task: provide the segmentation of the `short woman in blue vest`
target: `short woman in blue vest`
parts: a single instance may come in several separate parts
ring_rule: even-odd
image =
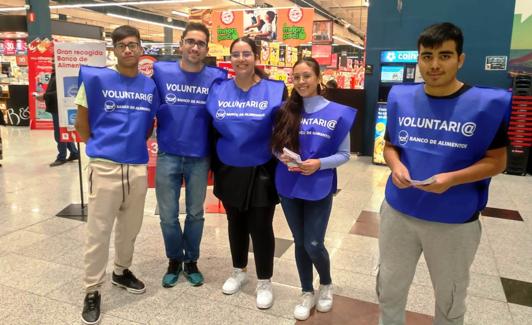
[[[294,308],[294,317],[299,320],[306,320],[315,304],[319,312],[328,312],[332,309],[333,297],[329,255],[324,245],[324,239],[332,205],[332,197],[337,189],[336,168],[349,160],[350,154],[349,132],[356,116],[356,109],[329,101],[320,95],[320,70],[318,62],[312,58],[303,58],[296,62],[293,71],[294,89],[289,99],[277,113],[272,140],[272,148],[280,160],[277,166],[275,179],[276,187],[281,199],[281,204],[294,238],[296,263],[302,287],[301,302]],[[318,297],[314,297],[313,278],[313,264],[320,276],[320,285]],[[291,153],[283,153],[287,149],[300,155],[300,160]]]
[[[247,37],[236,39],[230,46],[231,60],[236,78],[214,82],[210,90],[206,105],[209,112],[213,117],[213,125],[217,133],[216,152],[213,156],[215,179],[214,193],[222,202],[227,212],[229,240],[234,270],[223,286],[223,293],[228,294],[237,293],[246,281],[246,271],[250,234],[252,240],[258,281],[256,303],[258,308],[263,309],[270,308],[273,302],[271,279],[273,271],[274,247],[275,243],[272,224],[275,206],[279,202],[274,183],[274,174],[276,161],[270,150],[270,143],[273,125],[273,116],[281,105],[285,87],[283,82],[270,80],[255,66],[258,59],[258,52],[255,43]]]

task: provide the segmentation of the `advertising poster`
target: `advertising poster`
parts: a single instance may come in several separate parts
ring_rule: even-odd
[[[277,10],[274,8],[256,8],[258,9],[244,10],[243,13],[244,13],[243,18],[244,35],[248,36],[253,39],[258,40],[262,40],[271,41],[277,39]]]
[[[297,46],[304,43],[308,43],[312,41],[312,37],[314,14],[314,8],[308,8],[292,7],[294,8],[279,9],[277,10],[278,14],[278,24],[277,28],[278,32],[277,39],[280,42],[293,46]]]
[[[509,71],[512,73],[521,73],[532,74],[532,1],[528,0],[516,0],[514,17],[511,44],[509,66]]]
[[[99,42],[74,43],[68,42],[56,42],[54,51],[55,61],[59,119],[60,133],[60,140],[63,142],[72,142],[79,141],[79,137],[74,128],[77,111],[77,106],[74,102],[78,89],[78,78],[80,65],[98,66],[105,67],[106,57],[105,42]]]
[[[310,43],[312,39],[314,12],[314,8],[307,8],[293,7],[280,9],[276,8],[263,8],[239,10],[213,11],[212,16],[212,42],[228,47],[233,40],[246,35],[256,40],[272,41],[276,41],[292,46],[297,46],[304,43]]]
[[[387,121],[387,111],[386,104],[388,103],[382,102],[378,102],[377,105],[376,115],[375,130],[374,144],[373,159],[373,163],[378,164],[386,164],[383,156],[383,152],[385,143],[384,137]]]
[[[52,72],[53,56],[53,42],[47,39],[41,40],[36,38],[28,46],[28,94],[30,114],[30,128],[34,129],[49,130],[53,129],[52,116],[45,111],[46,107],[44,100],[36,96],[45,93]]]
[[[318,21],[314,21],[313,24],[312,43],[317,44],[332,44],[333,40],[332,36],[333,36],[333,20],[320,20]]]
[[[16,53],[16,44],[15,40],[11,39],[4,39],[3,44],[4,51],[3,49],[4,56],[5,55],[15,55]]]
[[[332,61],[331,54],[332,50],[332,46],[330,45],[313,45],[312,48],[312,57],[321,65],[330,65]]]
[[[225,11],[214,11],[212,16],[213,20],[212,29],[212,38],[211,42],[221,44],[224,46],[229,47],[232,41],[243,35],[244,35],[244,28],[243,16],[244,12],[240,10],[232,11],[229,10]]]

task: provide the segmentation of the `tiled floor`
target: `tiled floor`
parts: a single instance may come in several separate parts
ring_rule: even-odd
[[[53,169],[47,165],[55,159],[52,131],[30,131],[24,128],[2,128],[4,147],[4,166],[0,170],[0,324],[78,324],[83,295],[82,283],[83,269],[82,259],[85,222],[56,217],[57,213],[70,204],[80,202],[78,169],[74,162]],[[273,282],[276,300],[271,310],[259,311],[254,303],[255,276],[236,296],[224,296],[220,288],[231,270],[225,215],[210,214],[206,218],[199,268],[204,272],[206,283],[197,289],[182,281],[173,289],[162,289],[160,282],[167,266],[158,218],[154,213],[156,206],[154,190],[149,189],[143,227],[137,241],[133,271],[147,283],[147,293],[133,296],[106,283],[103,289],[103,324],[295,324],[292,313],[299,294],[299,284],[290,232],[279,207],[273,222],[277,243]],[[481,217],[483,236],[472,270],[466,324],[520,325],[532,323],[532,177],[500,175],[493,179],[488,207]],[[314,313],[306,324],[377,324],[377,307],[374,288],[378,250],[379,209],[388,172],[385,167],[372,165],[368,157],[355,157],[339,171],[339,187],[343,190],[336,195],[326,238],[331,259],[333,281],[335,285],[335,306],[329,314]],[[434,309],[434,299],[426,263],[421,258],[407,304],[409,324],[430,324]],[[249,273],[254,274],[254,260],[250,254]],[[115,256],[111,249],[110,260]]]

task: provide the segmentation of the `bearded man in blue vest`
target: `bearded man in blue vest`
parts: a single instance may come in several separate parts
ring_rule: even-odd
[[[208,52],[209,32],[206,26],[200,23],[189,23],[183,32],[180,44],[182,59],[176,62],[158,62],[154,64],[154,78],[161,100],[161,104],[157,112],[157,128],[158,154],[156,172],[156,192],[166,253],[169,260],[168,268],[162,280],[162,286],[168,288],[176,286],[181,271],[192,286],[201,286],[204,280],[197,266],[204,223],[204,206],[209,166],[209,159],[211,118],[206,109],[205,105],[210,86],[214,80],[227,77],[226,71],[215,67],[206,66],[203,62]],[[183,180],[185,184],[186,206],[186,217],[183,230],[178,220],[180,192]]]
[[[425,83],[393,86],[388,98],[388,119],[384,157],[391,171],[386,188],[385,199],[381,207],[381,225],[379,239],[380,261],[377,279],[377,293],[380,305],[380,325],[405,324],[405,309],[408,293],[420,255],[424,253],[435,293],[435,309],[434,324],[463,324],[466,310],[465,301],[470,271],[481,237],[480,211],[486,206],[490,178],[505,170],[507,137],[506,132],[511,96],[508,91],[467,85],[457,79],[456,74],[464,63],[463,34],[458,27],[448,22],[429,26],[418,38],[419,68]]]
[[[80,87],[75,101],[78,106],[76,128],[83,142],[86,142],[86,152],[90,159],[88,167],[89,195],[85,251],[84,257],[85,273],[84,281],[86,293],[82,315],[82,321],[86,324],[97,324],[100,319],[101,286],[104,282],[109,252],[109,243],[113,226],[116,219],[114,269],[112,276],[112,284],[125,289],[131,293],[140,294],[145,292],[145,285],[129,269],[132,263],[135,240],[140,230],[144,212],[144,206],[147,189],[147,170],[148,154],[146,141],[151,133],[155,112],[159,105],[158,95],[154,81],[138,72],[138,61],[143,52],[140,42],[139,30],[126,24],[115,29],[111,35],[118,64],[113,68],[81,66],[79,78]]]

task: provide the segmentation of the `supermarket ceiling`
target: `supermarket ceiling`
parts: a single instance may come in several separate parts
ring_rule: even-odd
[[[51,9],[52,19],[65,19],[71,22],[103,26],[106,32],[126,23],[131,24],[139,28],[144,39],[162,43],[164,36],[163,27],[108,15],[107,13],[113,13],[128,17],[146,17],[146,20],[163,22],[168,21],[175,25],[186,24],[188,12],[192,9],[242,9],[255,6],[290,7],[295,4],[305,7],[315,7],[316,19],[333,19],[337,22],[334,27],[334,34],[361,44],[366,31],[367,21],[367,13],[369,0],[179,0],[169,3],[161,3],[164,1],[155,1],[158,3],[147,3],[150,1],[122,0],[58,0],[50,1],[50,5],[72,5],[89,3],[102,4],[102,6],[87,8],[67,8]],[[25,0],[2,0],[0,8],[21,7],[25,5]],[[174,42],[177,42],[180,36],[180,31],[175,30],[173,34]],[[16,12],[7,12],[7,14],[24,14],[24,10]],[[103,4],[113,4],[123,4],[118,6],[103,6]],[[138,4],[128,5],[123,3],[134,1]]]

